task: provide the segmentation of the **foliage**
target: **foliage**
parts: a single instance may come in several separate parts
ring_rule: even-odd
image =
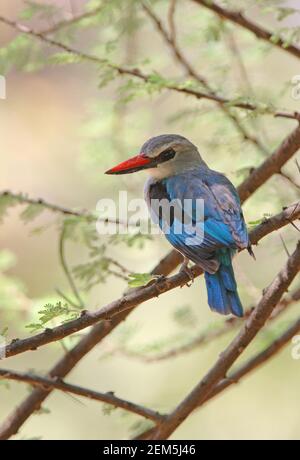
[[[59,318],[63,318],[64,322],[70,321],[77,318],[79,314],[78,310],[71,309],[67,304],[63,304],[60,301],[55,304],[46,304],[42,309],[38,311],[39,318],[39,322],[29,324],[25,326],[27,328],[33,333],[46,327],[51,322],[55,319]]]
[[[273,116],[278,109],[291,112],[298,107],[291,99],[290,75],[287,71],[270,86],[275,76],[272,58],[276,44],[283,40],[283,49],[300,43],[300,27],[290,27],[289,20],[299,14],[297,10],[278,1],[249,0],[220,2],[226,6],[253,19],[253,3],[272,32],[270,43],[258,41],[254,34],[227,22],[206,9],[191,4],[189,10],[183,2],[177,2],[175,18],[175,42],[166,41],[138,0],[89,0],[75,13],[51,2],[26,1],[17,21],[26,25],[25,33],[17,33],[0,49],[0,74],[7,75],[14,72],[30,72],[43,79],[47,70],[57,78],[70,74],[80,78],[86,86],[98,88],[98,93],[84,103],[78,157],[75,161],[86,181],[83,187],[114,195],[113,184],[101,174],[101,170],[133,153],[148,134],[161,130],[162,125],[171,131],[181,131],[192,138],[217,169],[224,170],[237,185],[277,147],[291,127]],[[139,288],[160,279],[135,265],[157,241],[151,236],[143,234],[138,227],[127,234],[98,235],[95,221],[108,217],[94,212],[61,209],[41,200],[31,200],[26,194],[2,192],[0,196],[0,223],[16,210],[21,220],[37,235],[53,225],[57,231],[57,258],[62,270],[58,274],[59,288],[49,283],[48,289],[57,294],[39,296],[27,290],[17,277],[10,273],[16,261],[12,252],[0,251],[0,288],[1,314],[0,335],[7,338],[24,327],[33,333],[79,318],[82,309],[92,309],[94,297],[101,298],[101,284],[106,283],[113,291],[116,279],[122,279],[122,288]],[[176,331],[160,334],[155,330],[152,338],[139,341],[136,337],[140,326],[131,319],[120,327],[105,356],[111,356],[117,352],[128,357],[152,360],[181,348],[189,349],[203,336],[217,336],[224,326],[223,320],[203,326],[194,310],[188,305],[172,308],[168,322]],[[298,199],[299,170],[290,162],[285,168],[292,179],[286,187],[277,186],[282,177],[270,180],[245,206],[249,228],[262,223],[283,205]],[[265,330],[260,336],[259,349],[272,343],[290,323],[290,318]],[[156,0],[148,3],[160,19],[162,25],[170,35],[169,1]],[[140,183],[135,177],[121,178],[117,186],[129,189],[130,197],[140,193]],[[138,420],[130,426],[133,437],[152,426],[152,422]],[[82,335],[78,334],[59,342],[66,352],[80,340]],[[200,94],[224,98],[229,101],[220,106]],[[178,57],[180,51],[196,71],[198,78]],[[104,404],[102,408],[105,416],[115,411],[115,406]],[[255,110],[246,111],[236,107],[241,104],[255,105]],[[278,245],[271,248],[271,256],[278,257]],[[42,268],[48,265],[42,254],[39,260]],[[0,385],[8,388],[8,380],[0,379]],[[266,61],[264,79],[259,71]],[[48,409],[41,409],[40,413],[48,413]]]
[[[129,275],[129,278],[128,285],[133,288],[134,287],[139,287],[144,286],[148,284],[152,281],[156,279],[158,277],[148,273],[133,273]]]

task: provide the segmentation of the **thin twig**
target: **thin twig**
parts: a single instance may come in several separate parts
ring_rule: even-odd
[[[156,411],[149,409],[145,407],[117,397],[113,392],[102,393],[76,385],[70,384],[58,379],[53,379],[46,377],[44,377],[30,373],[25,373],[4,369],[0,369],[0,378],[24,382],[34,386],[39,387],[46,391],[54,389],[64,392],[78,395],[87,398],[109,404],[117,408],[120,408],[144,417],[157,423],[163,420],[164,416]]]
[[[74,305],[81,309],[85,308],[85,306],[84,302],[81,297],[78,290],[68,266],[65,255],[65,249],[66,233],[67,229],[65,225],[64,224],[60,234],[59,241],[59,255],[60,263],[62,267],[69,284],[74,295],[78,302],[79,303]]]
[[[286,244],[283,237],[279,231],[279,237],[283,246],[285,252],[288,257],[290,256],[290,254]]]
[[[229,387],[240,382],[240,380],[262,365],[263,364],[271,359],[279,353],[291,340],[296,334],[300,332],[300,318],[265,349],[261,352],[251,358],[238,368],[230,373],[227,377],[221,380],[203,402],[194,409],[197,410],[205,404],[210,401]],[[154,427],[140,434],[136,439],[144,439],[142,440],[151,439],[155,435],[156,427]]]
[[[234,33],[227,27],[225,23],[221,20],[222,28],[224,31],[225,44],[226,42],[234,59],[236,60],[240,75],[240,79],[247,93],[255,100],[256,96],[254,90],[250,81],[246,67],[238,45],[235,39]],[[266,139],[265,133],[263,131],[262,121],[258,122],[257,118],[251,118],[251,122],[253,127],[257,132],[261,131],[264,135]],[[263,153],[268,154],[268,150],[262,144],[259,139],[255,138],[258,142],[258,145]]]
[[[79,318],[68,322],[30,337],[20,340],[16,339],[5,347],[3,355],[7,357],[22,353],[29,350],[34,350],[39,347],[58,340],[88,327],[102,320],[110,320],[117,315],[127,310],[131,310],[139,304],[156,297],[177,287],[185,285],[189,280],[188,275],[182,271],[177,274],[169,278],[163,278],[156,281],[149,285],[127,294],[104,307],[94,311],[88,311],[84,310]],[[252,244],[256,244],[262,238],[268,234],[290,223],[291,220],[299,219],[300,215],[300,203],[296,203],[283,211],[279,214],[265,221],[250,232],[250,239]],[[200,267],[194,266],[192,270],[195,278],[203,273]]]
[[[46,29],[41,30],[40,33],[43,35],[49,35],[57,32],[64,28],[72,26],[77,24],[85,19],[91,18],[97,15],[102,11],[103,7],[103,5],[100,6],[92,10],[85,12],[81,14],[68,19],[62,20],[61,21]]]
[[[266,288],[260,301],[241,330],[221,354],[217,361],[209,371],[199,382],[195,387],[166,418],[156,429],[150,438],[157,440],[167,439],[177,428],[194,410],[205,402],[215,387],[222,379],[226,378],[226,374],[230,368],[256,336],[263,326],[280,300],[282,296],[296,276],[300,269],[300,243],[298,243],[295,251],[289,258],[286,264],[274,279],[270,285]]]
[[[282,169],[279,173],[279,175],[283,177],[286,181],[298,190],[300,190],[300,185],[296,183],[292,177],[288,174],[285,172],[283,172]]]
[[[60,214],[67,216],[73,216],[88,222],[93,222],[100,221],[106,223],[110,223],[125,226],[125,227],[132,226],[136,226],[136,224],[130,222],[126,222],[118,219],[113,219],[109,217],[102,217],[90,212],[86,210],[75,210],[58,205],[50,203],[45,200],[40,198],[36,199],[30,198],[25,194],[21,193],[19,194],[6,190],[1,192],[0,193],[0,197],[10,197],[21,205],[26,204],[40,206],[52,212]]]
[[[170,0],[170,2],[168,12],[168,20],[170,37],[173,42],[177,41],[176,40],[176,34],[175,15],[177,3],[177,0]]]
[[[243,202],[255,191],[266,182],[266,180],[275,174],[279,173],[286,162],[296,153],[300,146],[300,129],[299,124],[283,141],[275,151],[258,167],[254,169],[238,188],[239,195],[242,202]]]
[[[67,53],[74,55],[83,60],[97,65],[106,66],[117,72],[120,76],[125,75],[137,78],[145,82],[151,83],[152,79],[152,75],[147,75],[137,68],[133,69],[106,62],[107,60],[78,50],[69,45],[64,44],[54,39],[47,37],[40,32],[32,30],[23,24],[8,19],[0,15],[0,21],[20,32],[40,40],[44,43],[62,50]],[[163,88],[186,95],[195,97],[197,99],[205,99],[217,102],[226,105],[252,111],[260,110],[260,106],[251,102],[236,102],[224,97],[215,94],[207,93],[189,88],[181,85],[166,83]],[[269,113],[276,117],[300,120],[300,114],[296,112],[286,112],[279,110],[275,110],[272,108],[266,108],[264,104],[264,113]]]
[[[180,49],[177,43],[175,34],[172,35],[168,33],[159,17],[158,17],[150,6],[148,2],[142,2],[143,9],[153,22],[166,43],[171,49],[176,59],[186,71],[189,76],[199,83],[212,95],[217,96],[217,95],[213,90],[206,78],[199,74],[188,60]],[[233,114],[229,107],[228,107],[219,101],[215,101],[225,115],[234,125],[244,140],[251,142],[265,154],[269,152],[265,148],[257,138],[253,136],[244,128],[235,114]]]
[[[253,305],[246,310],[243,319],[235,317],[226,319],[220,328],[212,329],[207,332],[203,332],[186,343],[155,355],[145,355],[128,349],[116,348],[112,350],[112,353],[116,352],[126,356],[140,361],[149,363],[161,361],[181,356],[195,350],[204,345],[213,341],[218,338],[223,336],[237,327],[241,325],[243,321],[249,317],[255,307]],[[288,308],[300,300],[300,287],[290,295],[288,295],[279,302],[269,320],[269,321],[273,321]]]
[[[273,34],[261,26],[260,26],[251,20],[245,17],[242,12],[230,10],[223,7],[219,5],[212,0],[192,0],[193,2],[210,10],[217,14],[220,18],[225,19],[238,25],[248,30],[253,33],[256,37],[265,41],[274,46],[279,48],[284,51],[300,59],[300,48],[294,45],[286,43],[286,41],[279,37],[275,40],[272,40]]]
[[[121,323],[128,317],[132,310],[127,310],[115,316],[110,322],[101,322],[97,324],[66,354],[52,367],[48,374],[50,378],[64,378],[80,361],[88,353],[108,335]],[[32,391],[30,395],[24,399],[0,426],[0,439],[7,439],[16,434],[25,421],[36,411],[40,408],[42,404],[51,392],[51,390],[45,390],[37,388]],[[168,275],[175,269],[179,262],[181,255],[176,251],[172,251],[161,260],[152,271],[153,274]],[[180,256],[178,262],[178,255]]]
[[[76,345],[53,366],[49,373],[50,376],[65,377],[78,362],[92,349],[117,327],[121,322],[125,320],[132,310],[126,310],[117,315],[108,322],[105,321],[95,325],[89,333],[81,339],[79,343]],[[36,389],[17,407],[3,423],[0,427],[0,439],[7,439],[18,431],[24,422],[31,416],[34,411],[39,409],[50,392]],[[240,185],[239,190],[241,202],[245,201],[254,192],[273,175],[273,169],[268,162],[264,161],[261,166],[253,170],[248,178]],[[291,212],[290,217],[288,208],[283,211],[282,215],[272,217],[272,221],[266,221],[263,225],[252,231],[252,235],[253,241],[257,241],[267,233],[269,228],[270,232],[280,227],[290,222],[294,226],[293,217],[299,218],[299,215],[294,215],[299,209],[296,203]],[[171,250],[157,265],[152,272],[154,274],[168,275],[182,262],[182,256],[175,250]],[[287,150],[289,153],[289,146],[293,139],[293,132],[282,144],[282,148],[278,150],[283,158],[289,159],[291,155],[285,156]],[[282,163],[281,157],[274,155],[274,162]]]

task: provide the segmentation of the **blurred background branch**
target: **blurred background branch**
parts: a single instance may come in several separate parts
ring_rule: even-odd
[[[147,439],[168,437],[175,429],[177,438],[260,437],[297,437],[300,428],[292,395],[298,393],[296,362],[287,351],[257,376],[254,372],[246,397],[243,386],[188,418],[190,413],[274,356],[299,332],[299,285],[292,286],[290,294],[281,295],[298,272],[298,252],[290,255],[298,239],[299,195],[297,154],[300,144],[297,79],[299,51],[299,10],[292,0],[288,6],[277,2],[243,1],[237,10],[233,0],[222,6],[216,2],[163,0],[150,1],[50,0],[23,2],[4,1],[0,12],[0,73],[7,78],[8,98],[1,102],[0,122],[3,127],[0,176],[3,190],[0,194],[1,241],[0,262],[1,335],[12,370],[0,370],[2,419],[0,439],[7,439],[22,429],[21,434],[77,438],[141,437]],[[119,190],[128,189],[130,197],[141,196],[142,178],[125,178],[113,183],[102,175],[110,164],[128,157],[149,136],[175,130],[194,140],[210,165],[228,174],[238,188],[253,244],[270,235],[255,249],[257,262],[252,264],[242,252],[237,270],[244,305],[249,305],[245,321],[232,319],[218,320],[207,311],[201,277],[190,290],[177,288],[188,281],[182,273],[167,278],[181,262],[181,255],[174,250],[167,253],[163,240],[143,234],[126,216],[119,219],[93,211],[99,198],[110,197],[117,201]],[[95,229],[98,221],[133,230],[127,234],[99,235]],[[284,400],[285,384],[274,388],[278,398],[261,390],[282,379],[283,374],[289,383],[290,400]],[[245,346],[260,332],[240,366],[226,372]],[[275,422],[279,400],[286,407],[290,423]],[[61,400],[64,393],[85,396],[86,405],[74,406],[74,400]],[[13,379],[37,386],[27,394],[21,385],[5,389]],[[102,414],[87,402],[90,398],[104,402]],[[50,394],[49,404],[53,413],[40,420],[37,415],[48,411],[43,404]],[[73,370],[76,385],[61,381]],[[200,374],[208,377],[189,393]],[[112,405],[132,412],[126,415],[112,410]],[[136,375],[148,385],[131,385]],[[243,424],[245,410],[254,426]],[[57,422],[57,414],[65,422],[63,431]],[[242,332],[227,347],[239,327]],[[279,277],[273,278],[281,266],[285,266]],[[33,367],[44,371],[19,371]],[[35,238],[28,238],[23,224]],[[117,398],[110,389],[127,397]],[[88,389],[101,386],[101,391]]]

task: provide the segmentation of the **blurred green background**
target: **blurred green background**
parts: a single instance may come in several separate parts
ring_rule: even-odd
[[[31,40],[22,50],[7,50],[18,34],[10,28],[0,25],[0,64],[7,81],[7,99],[0,101],[1,150],[0,177],[1,189],[22,192],[63,206],[94,211],[99,199],[109,197],[117,198],[119,190],[128,190],[131,197],[142,197],[145,173],[117,178],[104,175],[104,171],[117,162],[136,153],[145,140],[154,135],[171,132],[186,136],[194,142],[210,166],[225,173],[237,185],[250,169],[264,160],[264,154],[243,139],[215,105],[174,93],[116,78],[103,87],[99,83],[104,77],[102,70],[87,63],[55,65],[46,61],[55,50]],[[113,391],[119,396],[165,412],[174,407],[210,367],[233,335],[234,331],[203,347],[167,360],[148,362],[129,353],[151,356],[189,341],[193,336],[222,324],[224,319],[209,311],[203,279],[197,279],[191,288],[177,289],[140,306],[108,337],[82,360],[65,380],[102,391]],[[291,97],[291,78],[300,72],[297,60],[285,53],[257,40],[247,32],[220,22],[215,16],[189,0],[177,2],[176,16],[177,38],[183,51],[194,66],[221,93],[228,96],[248,95],[266,103],[291,110],[299,109],[299,103]],[[300,379],[300,362],[293,360],[290,345],[274,360],[197,411],[173,435],[171,439],[300,439],[299,389]],[[7,339],[29,335],[26,325],[37,321],[39,309],[48,301],[56,301],[56,288],[69,292],[58,258],[58,231],[55,216],[46,211],[33,222],[26,224],[20,220],[20,207],[14,207],[3,220],[0,230],[0,331],[8,326]],[[120,64],[137,66],[150,73],[156,70],[166,77],[185,81],[187,77],[137,2],[113,0],[95,20],[74,26],[58,35],[58,39]],[[54,391],[44,404],[44,411],[31,417],[16,438],[69,439],[126,439],[141,429],[139,417],[108,409],[101,404]],[[257,262],[243,252],[235,260],[236,275],[244,305],[253,305],[287,258],[280,235],[291,252],[299,236],[292,226],[265,238],[255,250]],[[295,202],[300,192],[281,176],[275,176],[245,203],[245,216],[248,223],[280,211],[282,206]],[[1,0],[0,15],[18,19],[39,30],[101,3],[70,0],[36,2],[58,7],[49,15],[38,14],[28,21],[22,13],[29,3],[16,0]],[[162,236],[156,236],[141,247],[124,243],[109,245],[107,252],[133,272],[148,272],[170,249]],[[242,125],[257,135],[270,153],[294,127],[295,122],[266,115],[254,117],[239,112]],[[36,351],[5,360],[3,366],[23,370],[31,369],[45,373],[65,351],[60,344],[52,344]],[[278,24],[275,14],[281,2],[264,2],[264,10],[259,2],[239,2],[253,19],[271,29],[297,27],[300,23],[299,15],[293,13]],[[107,276],[105,282],[96,284],[84,297],[89,308],[98,308],[119,297],[127,287],[126,282],[113,276]],[[265,346],[296,316],[300,304],[296,304],[263,331],[242,359]],[[11,383],[9,389],[0,385],[0,419],[4,419],[30,391],[24,384]],[[82,263],[88,255],[80,243],[67,241],[67,256],[72,266]],[[168,0],[149,3],[167,26]],[[293,159],[284,169],[300,184],[300,177]],[[71,348],[76,339],[64,340],[64,347]],[[46,231],[33,235],[33,230],[42,225]],[[99,236],[99,244],[110,244],[104,237]],[[232,37],[240,53],[232,51]]]

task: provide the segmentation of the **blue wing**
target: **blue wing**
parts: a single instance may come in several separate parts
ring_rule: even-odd
[[[169,242],[185,256],[208,272],[213,273],[218,269],[220,262],[217,252],[222,248],[228,248],[233,251],[239,248],[246,248],[250,243],[237,192],[229,180],[224,175],[206,168],[199,168],[155,182],[151,180],[146,187],[146,200],[149,205],[152,217],[160,226]],[[152,199],[164,199],[170,202],[175,200],[177,209],[172,218],[168,218],[156,208],[152,206]],[[199,198],[200,199],[200,210],[203,202],[203,213],[199,212]]]

